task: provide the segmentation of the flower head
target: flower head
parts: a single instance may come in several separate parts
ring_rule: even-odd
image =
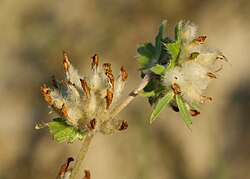
[[[107,63],[99,65],[99,58],[97,54],[92,57],[91,68],[91,72],[89,76],[84,77],[80,75],[70,62],[66,53],[64,51],[63,56],[63,66],[66,73],[66,79],[61,81],[58,80],[52,77],[53,88],[49,88],[44,85],[41,86],[41,91],[45,100],[52,108],[55,111],[63,118],[68,125],[72,126],[76,129],[86,132],[91,131],[107,134],[113,133],[127,128],[128,125],[126,121],[119,120],[110,115],[110,110],[112,109],[112,105],[119,97],[124,87],[127,76],[126,69],[122,66],[120,70],[120,73],[116,79],[112,73],[111,64]]]

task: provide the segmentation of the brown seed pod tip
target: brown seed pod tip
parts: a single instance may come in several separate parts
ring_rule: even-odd
[[[90,171],[86,170],[84,172],[85,174],[83,179],[90,179],[91,178]]]
[[[63,51],[63,66],[66,71],[68,71],[70,63],[69,65],[69,62],[68,57],[65,51]]]
[[[181,87],[177,84],[175,82],[172,86],[171,84],[171,89],[173,90],[174,94],[180,94],[181,93],[180,88]]]
[[[192,109],[190,109],[189,112],[191,116],[196,116],[200,114],[200,112],[196,110]]]
[[[128,127],[128,122],[124,120],[123,120],[119,130],[126,130]]]
[[[92,59],[91,66],[92,70],[93,69],[98,67],[99,60],[99,58],[98,54],[94,54],[91,59]]]
[[[88,99],[90,96],[90,89],[86,81],[86,76],[84,79],[80,79],[81,85]]]
[[[52,99],[50,95],[51,91],[47,88],[45,84],[44,83],[41,87],[41,92],[46,102],[51,105],[52,103]]]
[[[112,72],[111,68],[111,64],[109,63],[104,63],[102,66],[105,72]]]
[[[195,52],[191,53],[191,54],[189,58],[189,60],[193,60],[197,58],[198,57],[200,53],[196,52]]]
[[[70,163],[71,162],[75,160],[71,157],[69,157],[66,161],[60,168],[59,172],[58,173],[58,177],[56,178],[63,178],[65,174],[66,173]]]
[[[198,44],[204,44],[205,40],[206,40],[207,36],[199,36],[198,38],[194,39],[194,42]]]
[[[121,70],[121,74],[122,80],[123,81],[127,80],[128,76],[127,72],[126,71],[124,66],[122,66],[120,70]]]
[[[112,102],[113,98],[113,91],[112,91],[108,89],[107,89],[106,93],[107,92],[106,98],[105,96],[106,102],[106,109],[110,109],[109,108]]]
[[[212,101],[212,97],[206,96],[202,95],[204,96],[200,96],[203,98],[201,99],[208,100]]]
[[[65,104],[63,102],[61,110],[62,114],[63,112],[64,117],[66,117],[67,119],[68,115],[67,109]]]
[[[91,130],[95,129],[97,121],[95,118],[90,121],[90,125],[88,126],[90,130],[91,128]]]
[[[209,72],[205,75],[207,76],[211,78],[217,79],[216,78],[218,77],[216,75],[210,72]]]

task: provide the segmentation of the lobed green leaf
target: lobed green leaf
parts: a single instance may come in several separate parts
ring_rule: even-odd
[[[165,29],[166,23],[168,21],[164,20],[161,24],[159,28],[159,31],[155,39],[156,56],[156,59],[160,59],[158,58],[160,57],[163,45],[162,43],[163,37],[163,33]]]
[[[47,124],[49,128],[53,135],[53,139],[59,142],[63,142],[65,141],[70,143],[74,141],[74,140],[78,138],[78,139],[82,140],[84,137],[85,136],[84,133],[67,124],[66,121],[61,118],[55,118],[57,119],[53,119],[53,121]]]

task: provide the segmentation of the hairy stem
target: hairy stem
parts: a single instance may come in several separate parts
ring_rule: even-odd
[[[92,140],[94,135],[92,134],[88,134],[84,139],[81,149],[77,158],[76,163],[70,177],[70,179],[74,179],[76,176],[76,175],[78,172],[82,162],[83,161],[88,150],[90,144]]]
[[[110,117],[115,117],[119,112],[129,104],[148,83],[150,79],[150,75],[148,73],[142,80],[141,82],[136,89],[131,92],[125,100],[124,100],[113,109],[110,114],[112,116]],[[70,177],[70,179],[74,179],[79,170],[82,161],[83,161],[86,154],[88,150],[90,144],[92,140],[94,135],[92,134],[90,134],[85,137],[85,138],[81,149],[75,164],[74,168]]]
[[[150,79],[150,74],[147,74],[142,80],[140,84],[138,85],[136,89],[131,92],[122,102],[115,107],[114,108],[111,112],[110,114],[112,118],[113,117],[114,117],[124,108],[134,99],[135,99],[135,98],[142,89],[143,91],[143,89],[148,83]]]

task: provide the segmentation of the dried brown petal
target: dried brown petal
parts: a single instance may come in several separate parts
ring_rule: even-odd
[[[199,37],[193,40],[193,42],[197,43],[198,44],[204,44],[205,40],[207,37],[208,36],[199,36]]]
[[[192,109],[190,109],[189,112],[191,116],[196,116],[200,114],[200,112],[196,110]]]
[[[66,71],[68,71],[70,65],[69,62],[68,57],[65,51],[63,51],[63,66]]]
[[[119,130],[126,130],[128,127],[128,122],[124,120],[123,120]]]
[[[196,52],[195,52],[191,53],[191,54],[189,58],[189,60],[193,60],[197,58],[198,57],[200,53]]]
[[[83,179],[91,179],[90,171],[86,170],[84,172],[85,174]]]
[[[97,121],[95,118],[90,121],[90,125],[88,125],[89,129],[93,130],[94,129],[95,129]]]
[[[97,69],[99,61],[99,59],[98,54],[94,54],[94,56],[90,59],[92,59],[91,66],[92,69],[96,68]]]
[[[172,91],[173,89],[174,94],[180,94],[181,93],[180,88],[180,86],[178,84],[174,83],[171,87]]]
[[[112,72],[111,68],[111,64],[109,63],[104,63],[102,66],[105,72]]]
[[[61,111],[66,119],[67,117],[68,119],[68,112],[66,111],[68,111],[65,104],[63,103],[61,110]]]
[[[51,91],[47,88],[45,84],[43,85],[42,85],[40,89],[41,89],[41,92],[45,100],[48,104],[52,105],[52,99],[50,95]]]
[[[212,100],[212,97],[202,95],[201,97],[205,100]]]
[[[211,78],[212,78],[216,79],[218,77],[216,75],[210,72],[209,71],[206,75]]]
[[[86,81],[86,76],[84,79],[80,79],[82,87],[88,99],[89,99],[91,94],[90,93],[90,87],[89,89],[88,85]]]
[[[65,173],[66,173],[70,163],[71,162],[75,160],[71,157],[70,156],[62,166],[61,166],[59,171],[58,174],[57,178],[61,179],[62,178],[64,177]]]
[[[128,76],[128,75],[123,65],[120,70],[121,70],[122,81],[123,81],[127,80]]]
[[[107,89],[107,94],[105,98],[106,100],[106,109],[110,109],[109,108],[111,104],[113,99],[113,92],[111,90]]]

